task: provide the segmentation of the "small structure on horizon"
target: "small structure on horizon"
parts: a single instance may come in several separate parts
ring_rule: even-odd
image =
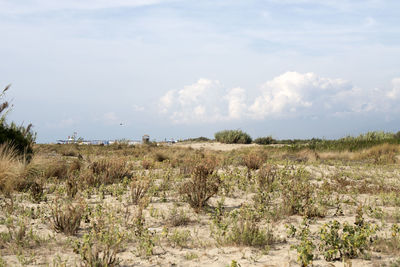
[[[146,134],[144,135],[143,135],[142,139],[142,143],[145,144],[149,143],[150,141],[150,136]]]

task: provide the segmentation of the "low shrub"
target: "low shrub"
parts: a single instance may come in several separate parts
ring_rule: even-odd
[[[208,200],[218,192],[220,184],[220,178],[215,171],[216,163],[215,165],[215,160],[209,159],[205,159],[197,164],[192,171],[191,179],[188,181],[182,184],[179,191],[180,193],[190,205],[193,208],[198,212],[200,210],[205,206]]]
[[[117,254],[121,248],[121,242],[123,241],[123,237],[116,228],[114,230],[106,229],[97,232],[95,231],[91,231],[83,236],[82,241],[77,241],[73,244],[73,248],[74,252],[80,255],[84,267],[110,267],[119,266],[120,261],[117,256]]]
[[[158,152],[154,153],[154,157],[153,155],[155,161],[158,162],[162,162],[169,159],[169,156],[164,152]]]
[[[370,247],[373,242],[375,234],[377,230],[377,226],[370,223],[365,222],[360,214],[356,218],[354,225],[351,225],[346,222],[342,224],[335,220],[325,224],[320,229],[320,238],[321,240],[320,249],[323,253],[325,260],[330,261],[355,258],[364,253]]]
[[[79,228],[83,213],[83,207],[80,205],[65,204],[57,203],[57,200],[52,207],[51,217],[53,228],[56,232],[61,232],[67,235],[75,235]]]
[[[299,169],[295,170],[286,169],[281,172],[280,181],[283,210],[286,214],[291,215],[303,215],[309,217],[324,217],[326,210],[318,206],[316,202],[316,198],[317,194],[316,189],[316,185],[312,184],[310,180],[310,174],[303,169]]]
[[[49,162],[47,168],[45,169],[44,176],[46,178],[56,178],[60,180],[64,180],[68,178],[69,168],[69,166],[66,160],[59,159],[61,160],[56,160]]]
[[[249,170],[256,170],[260,168],[264,162],[264,158],[257,154],[252,152],[242,157],[242,162],[248,169]]]
[[[225,131],[220,131],[214,134],[216,141],[223,143],[232,144],[249,144],[253,141],[249,134],[246,133],[240,130],[223,130]]]
[[[124,159],[120,158],[112,158],[108,159],[101,159],[92,163],[89,168],[97,180],[97,184],[106,184],[104,185],[111,184],[117,182],[122,181],[124,177],[130,176],[130,171]]]
[[[294,235],[298,232],[298,238],[301,241],[297,244],[291,246],[292,249],[296,249],[296,250],[298,254],[298,261],[303,267],[312,265],[312,262],[315,256],[314,254],[314,250],[316,247],[312,240],[311,233],[309,229],[309,222],[307,218],[304,218],[301,227],[298,231],[295,227],[291,225],[291,234]]]
[[[154,162],[152,161],[147,159],[143,159],[141,162],[141,164],[143,168],[143,169],[147,170],[152,168],[154,164]]]
[[[16,153],[24,158],[28,163],[31,159],[33,154],[33,145],[35,141],[36,137],[36,133],[32,132],[32,124],[30,124],[26,127],[22,126],[17,126],[13,121],[10,125],[6,121],[6,116],[9,111],[9,102],[5,101],[0,104],[0,144],[9,143],[14,147]],[[6,92],[10,87],[12,85],[8,85],[2,92],[0,95],[0,99],[4,98]]]
[[[175,227],[180,226],[184,226],[188,224],[191,220],[189,216],[184,210],[180,209],[178,209],[175,205],[168,216],[168,222],[170,226]]]
[[[246,206],[242,206],[237,215],[235,213],[232,219],[233,223],[226,237],[226,243],[241,246],[247,246],[263,248],[268,248],[275,240],[275,239],[272,233],[269,229],[261,229],[259,225],[259,221],[260,219],[257,213],[253,210]]]
[[[189,246],[188,242],[192,240],[191,234],[189,230],[182,230],[174,229],[174,231],[167,237],[169,242],[173,248],[177,247],[177,246],[181,248],[188,248]]]
[[[266,137],[262,137],[256,138],[253,142],[260,145],[267,145],[276,143],[276,140],[275,140],[270,136]]]
[[[137,205],[141,199],[145,196],[150,186],[150,179],[146,177],[142,176],[138,176],[140,177],[135,177],[133,181],[131,183],[131,197],[133,204]]]

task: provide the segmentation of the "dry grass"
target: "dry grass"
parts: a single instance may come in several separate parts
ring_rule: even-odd
[[[17,153],[12,147],[7,144],[1,144],[0,147],[0,190],[4,195],[9,196],[20,182],[21,178],[21,174],[24,170],[24,166],[23,162],[19,158]]]
[[[32,265],[36,264],[62,266],[109,266],[113,265],[132,266],[175,265],[180,266],[225,266],[234,262],[242,266],[294,265],[294,259],[313,259],[315,265],[328,266],[330,258],[325,256],[327,249],[320,234],[325,224],[335,220],[352,231],[361,206],[364,213],[363,220],[366,225],[379,226],[377,241],[366,231],[369,246],[353,256],[357,258],[353,263],[365,266],[382,265],[390,266],[390,259],[398,257],[400,212],[400,173],[396,161],[400,153],[398,146],[383,145],[356,152],[317,152],[308,149],[298,150],[288,147],[250,146],[236,150],[189,149],[176,146],[66,146],[36,145],[35,156],[29,164],[19,161],[8,148],[0,147],[0,192],[11,197],[0,196],[0,266]],[[360,246],[352,233],[346,241],[349,246]],[[75,148],[79,155],[74,157],[64,151]],[[307,235],[301,223],[303,216],[308,223]],[[324,239],[325,244],[337,245],[335,239]],[[247,178],[249,168],[252,179]]]

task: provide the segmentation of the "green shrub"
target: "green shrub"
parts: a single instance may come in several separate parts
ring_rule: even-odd
[[[309,229],[309,220],[306,218],[304,218],[301,227],[297,230],[292,224],[289,229],[290,229],[291,235],[296,235],[296,232],[298,232],[298,239],[301,241],[297,244],[291,246],[292,249],[296,249],[298,254],[298,261],[301,265],[302,266],[308,266],[312,265],[312,262],[314,258],[314,250],[316,247],[312,241],[311,233]]]
[[[269,229],[264,229],[260,228],[259,224],[260,218],[256,211],[245,205],[238,210],[238,213],[231,213],[232,219],[232,226],[229,232],[226,237],[226,243],[241,246],[248,246],[262,248],[266,249],[276,241],[271,230]]]
[[[25,160],[30,161],[32,157],[33,153],[33,146],[36,136],[36,134],[31,131],[32,125],[30,123],[27,127],[21,126],[17,126],[15,123],[7,124],[6,120],[6,116],[9,111],[9,102],[5,101],[0,104],[0,144],[8,143],[14,147],[18,154],[25,157]],[[3,91],[0,95],[0,99],[4,97],[6,91],[9,89],[10,85],[3,90]]]
[[[260,137],[255,139],[254,142],[255,143],[261,145],[266,145],[273,144],[277,141],[275,140],[270,136],[266,137]]]
[[[252,138],[246,133],[240,130],[223,130],[225,131],[220,131],[214,134],[215,138],[218,142],[230,144],[249,144],[252,142]]]
[[[315,190],[315,186],[311,184],[311,180],[310,173],[300,168],[296,170],[290,170],[290,168],[285,168],[281,173],[280,182],[282,198],[283,198],[282,204],[283,212],[289,215],[301,215],[309,217],[324,217],[325,213],[325,210],[318,206],[316,202],[317,198],[317,191]]]
[[[324,255],[324,258],[328,261],[348,259],[355,258],[366,251],[372,243],[374,238],[373,237],[377,230],[377,226],[363,221],[362,214],[357,216],[354,225],[351,225],[346,222],[342,224],[335,220],[323,225],[320,230],[320,237],[321,241],[320,248]]]

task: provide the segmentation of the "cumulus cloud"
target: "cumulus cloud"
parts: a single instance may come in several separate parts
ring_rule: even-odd
[[[246,93],[244,89],[237,87],[239,88],[234,88],[229,91],[225,98],[228,102],[228,118],[235,119],[239,119],[247,112],[246,99]]]
[[[160,98],[159,105],[161,113],[168,114],[171,120],[177,123],[206,122],[213,122],[221,120],[220,106],[221,104],[221,90],[222,88],[219,82],[206,79],[199,79],[196,83],[186,86],[180,90],[170,90],[165,95]]]
[[[393,100],[399,99],[400,97],[400,78],[396,78],[392,80],[392,84],[393,88],[387,93],[387,97],[388,97]]]
[[[320,77],[313,73],[309,73],[303,74],[295,72],[287,72],[261,85],[261,95],[257,97],[254,102],[249,108],[252,117],[260,119],[273,116],[281,116],[293,114],[295,115],[301,113],[304,115],[312,113],[320,113],[317,111],[325,110],[340,109],[345,108],[342,102],[346,95],[353,94],[356,89],[347,81],[340,79],[335,79]]]
[[[160,100],[160,111],[168,116],[176,123],[201,122],[211,122],[232,120],[249,119],[259,120],[274,117],[294,117],[298,116],[316,118],[335,116],[345,116],[349,114],[376,112],[394,112],[396,104],[394,100],[400,98],[400,78],[393,79],[391,88],[387,90],[376,88],[368,90],[362,89],[343,79],[321,77],[314,73],[287,72],[264,83],[259,89],[259,94],[252,100],[248,101],[246,90],[240,87],[229,89],[224,89],[219,82],[205,79],[201,79],[196,83],[185,87],[179,91],[175,90],[168,91]]]

